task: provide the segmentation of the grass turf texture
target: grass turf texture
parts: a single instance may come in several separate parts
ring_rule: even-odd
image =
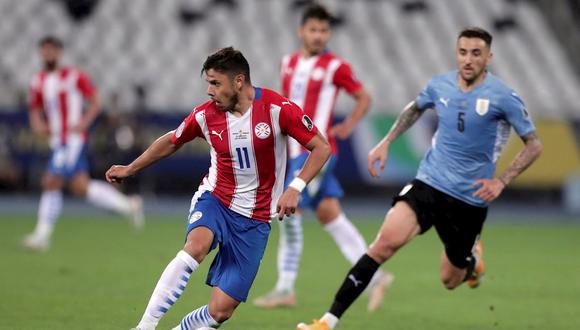
[[[378,312],[370,314],[366,311],[367,296],[362,296],[346,313],[337,330],[361,329],[580,329],[577,306],[580,302],[580,257],[580,226],[574,225],[488,225],[484,232],[485,256],[487,276],[480,288],[473,290],[463,286],[454,291],[448,291],[439,283],[438,266],[442,248],[434,230],[420,237],[404,248],[383,267],[395,272],[396,280],[384,304]],[[58,224],[52,248],[48,253],[39,255],[26,252],[19,248],[19,239],[33,227],[33,218],[3,216],[0,223],[0,329],[129,329],[138,322],[156,282],[164,267],[174,256],[182,244],[184,225],[179,219],[150,219],[143,233],[132,232],[128,225],[116,218],[99,216],[93,220],[65,218]],[[259,310],[250,303],[242,304],[231,319],[221,329],[294,329],[297,323],[319,317],[327,309],[349,266],[327,234],[313,221],[305,221],[305,251],[297,284],[298,308],[278,310]],[[193,275],[183,296],[162,320],[158,329],[169,329],[176,325],[186,313],[208,302],[210,290],[204,283],[213,252]],[[250,295],[249,301],[270,289],[275,282],[276,266],[277,224],[273,223],[273,230],[263,263]],[[361,220],[357,224],[369,242],[373,238],[381,223]]]

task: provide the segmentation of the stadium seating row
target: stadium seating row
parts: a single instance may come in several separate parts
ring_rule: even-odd
[[[153,109],[180,109],[184,111],[205,98],[205,84],[199,76],[199,68],[208,53],[222,46],[232,45],[244,51],[252,66],[252,79],[255,84],[272,88],[278,87],[278,67],[281,56],[297,48],[296,29],[300,15],[287,1],[248,0],[240,1],[237,6],[194,6],[199,2],[143,0],[135,1],[100,0],[89,17],[81,21],[72,20],[60,2],[39,0],[16,1],[0,0],[0,42],[3,52],[0,62],[0,106],[14,106],[17,91],[24,93],[30,76],[39,66],[35,53],[36,41],[47,32],[63,37],[67,48],[66,61],[82,67],[92,75],[106,99],[113,93],[119,93],[127,109],[136,105],[136,86],[146,91],[146,104]],[[477,0],[397,1],[334,0],[325,2],[345,19],[337,28],[331,44],[332,50],[349,60],[374,97],[374,111],[395,112],[415,96],[431,75],[454,68],[453,49],[457,31],[465,25],[481,25],[494,33],[495,60],[491,70],[504,79],[520,93],[536,116],[547,118],[580,117],[576,107],[576,91],[580,90],[580,81],[570,68],[569,60],[536,7],[528,1]],[[348,100],[340,98],[338,109],[348,109]],[[183,10],[192,8],[201,12],[196,17]]]

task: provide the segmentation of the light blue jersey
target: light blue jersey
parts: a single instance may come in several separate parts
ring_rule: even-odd
[[[522,101],[514,91],[498,78],[488,72],[483,82],[469,93],[461,91],[458,84],[458,71],[454,70],[445,74],[433,77],[415,100],[420,109],[434,108],[438,117],[438,128],[433,138],[431,147],[422,160],[416,178],[443,192],[472,205],[483,207],[487,205],[482,199],[472,196],[478,187],[473,184],[476,179],[489,179],[494,176],[497,160],[510,134],[510,127],[513,127],[519,136],[524,136],[535,131],[534,125]]]

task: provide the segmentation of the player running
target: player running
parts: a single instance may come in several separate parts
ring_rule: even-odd
[[[159,280],[143,316],[136,329],[144,330],[155,329],[161,318],[182,294],[190,277],[209,252],[219,246],[219,250],[210,268],[206,283],[213,287],[209,303],[187,314],[175,329],[189,330],[204,327],[217,327],[230,318],[237,306],[246,299],[259,267],[270,231],[270,218],[276,216],[280,219],[295,213],[300,193],[326,162],[330,154],[330,147],[308,116],[294,103],[270,90],[253,87],[250,80],[250,69],[247,61],[240,52],[230,47],[222,49],[208,57],[202,69],[208,83],[207,92],[211,100],[195,108],[176,130],[161,136],[140,156],[128,166],[113,165],[106,175],[108,181],[115,182],[135,174],[153,163],[174,153],[185,143],[196,138],[206,139],[211,149],[211,165],[208,173],[193,196],[189,213],[184,247],[168,265]],[[283,193],[283,182],[286,166],[286,144],[288,136],[293,138],[311,152],[304,167]]]
[[[491,48],[492,36],[482,28],[467,28],[460,32],[457,40],[456,57],[458,69],[432,78],[417,98],[405,108],[385,138],[368,155],[368,169],[372,176],[378,176],[380,172],[375,168],[377,161],[382,172],[386,161],[390,143],[413,125],[426,109],[434,108],[438,116],[438,128],[433,138],[432,147],[428,150],[421,163],[416,178],[396,196],[376,239],[371,245],[369,250],[349,272],[337,293],[329,311],[320,319],[309,325],[301,323],[297,326],[297,330],[321,330],[334,329],[342,315],[363,291],[380,265],[387,261],[403,246],[415,237],[434,227],[444,245],[440,263],[440,278],[446,289],[454,289],[466,281],[470,287],[477,287],[484,271],[481,246],[479,238],[487,213],[488,204],[497,198],[508,184],[534,162],[541,154],[542,146],[536,134],[534,125],[521,99],[512,89],[486,69],[492,58]],[[510,134],[511,126],[524,141],[524,147],[506,171],[494,178],[495,165],[500,153]]]
[[[42,193],[39,207],[37,224],[34,232],[26,236],[22,243],[25,248],[35,251],[45,251],[49,249],[52,233],[56,222],[61,213],[63,202],[62,190],[66,185],[74,195],[85,198],[94,205],[114,211],[129,217],[136,228],[142,228],[144,224],[141,198],[137,196],[127,197],[109,184],[99,180],[91,180],[88,173],[89,168],[87,150],[88,130],[100,111],[100,103],[97,91],[86,73],[74,67],[59,66],[63,48],[62,41],[52,35],[40,39],[39,46],[44,68],[34,76],[31,83],[29,116],[32,130],[49,141],[52,152],[47,169],[42,178]],[[88,105],[85,112],[83,103],[86,99]]]
[[[303,247],[302,210],[308,208],[315,210],[317,219],[334,240],[347,260],[353,265],[367,251],[367,244],[360,233],[343,212],[339,200],[344,194],[334,172],[337,161],[337,147],[335,138],[346,139],[351,135],[353,129],[367,112],[371,100],[363,85],[356,79],[349,64],[331,52],[326,48],[331,36],[331,15],[326,8],[316,3],[308,7],[303,14],[299,34],[302,43],[301,50],[283,57],[281,72],[282,94],[300,106],[327,138],[332,148],[333,154],[321,173],[311,182],[302,194],[298,210],[292,217],[281,223],[278,253],[278,279],[274,289],[270,292],[254,301],[255,306],[266,308],[294,306],[296,302],[294,289]],[[386,290],[393,279],[392,275],[379,270],[370,285],[368,309],[373,312],[380,306]],[[340,89],[344,89],[356,102],[354,109],[348,118],[333,126],[333,117],[334,105]],[[287,183],[291,181],[303,166],[309,152],[294,140],[290,139],[290,159]]]

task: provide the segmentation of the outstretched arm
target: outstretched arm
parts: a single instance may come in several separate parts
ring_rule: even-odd
[[[279,199],[277,206],[277,211],[279,220],[283,219],[284,215],[290,216],[291,214],[295,213],[300,195],[302,190],[306,185],[322,168],[330,156],[331,152],[330,146],[325,138],[318,132],[305,146],[310,152],[310,153],[302,169]]]
[[[489,203],[497,198],[508,184],[515,178],[527,169],[542,153],[543,147],[539,139],[534,132],[522,137],[522,139],[525,145],[508,168],[497,178],[491,179],[479,179],[474,182],[482,186],[474,193],[474,195]]]
[[[170,131],[159,138],[150,145],[148,149],[144,151],[141,155],[130,164],[126,166],[120,165],[114,165],[107,171],[105,175],[108,182],[120,182],[124,179],[137,173],[148,166],[160,160],[169,156],[179,149],[181,145],[174,145],[171,140],[174,131]]]
[[[423,110],[418,107],[415,101],[412,101],[406,106],[384,138],[369,152],[368,159],[368,169],[371,176],[376,177],[383,171],[387,159],[389,144],[400,136],[418,120],[424,112]],[[379,164],[379,171],[376,171],[375,164],[378,160]]]

